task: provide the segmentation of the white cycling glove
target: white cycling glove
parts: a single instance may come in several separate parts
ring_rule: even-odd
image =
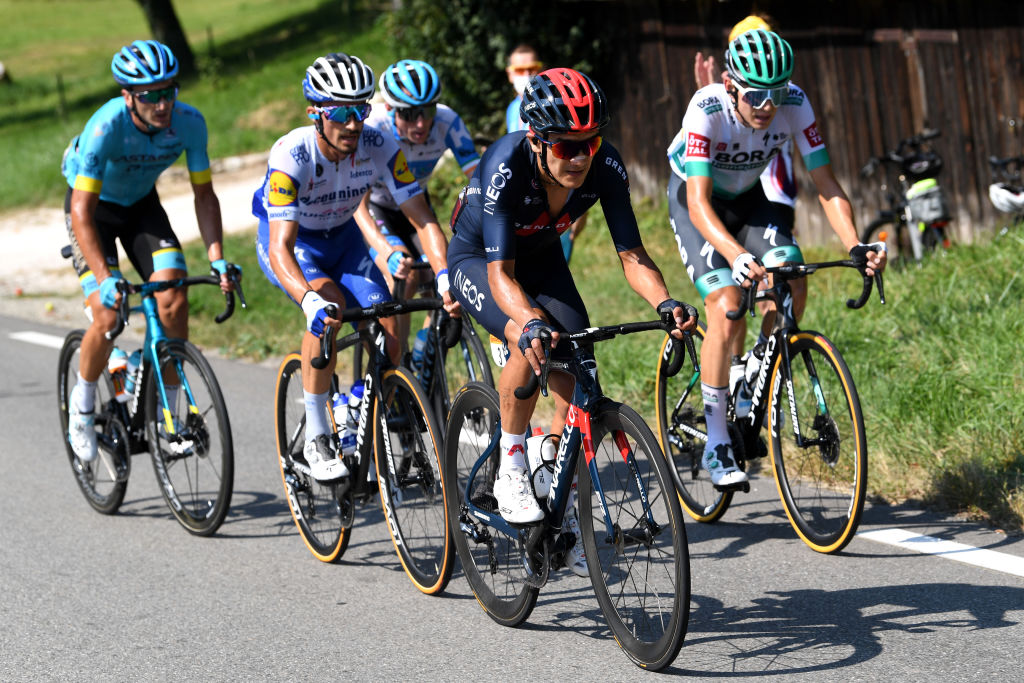
[[[731,268],[731,277],[737,285],[742,287],[746,280],[754,281],[750,270],[750,266],[755,263],[760,263],[753,255],[748,252],[743,252],[734,259]]]
[[[326,301],[318,294],[312,290],[308,290],[304,295],[301,302],[301,306],[307,321],[307,330],[314,335],[318,337],[322,336],[325,326],[325,322],[328,317],[325,308],[330,305],[337,305],[330,302]]]

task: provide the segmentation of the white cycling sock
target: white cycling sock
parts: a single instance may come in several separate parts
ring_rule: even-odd
[[[72,398],[80,413],[90,413],[94,411],[95,407],[95,401],[96,381],[90,382],[83,379],[79,372],[77,382],[72,391]]]
[[[728,399],[728,387],[714,387],[702,382],[702,393],[705,409],[705,414],[708,439],[705,450],[709,450],[722,443],[729,444],[730,440],[728,433],[726,418]]]
[[[328,399],[329,392],[314,394],[304,390],[304,400],[306,417],[305,436],[306,441],[312,441],[317,435],[329,434],[331,430],[329,424],[327,413]]]
[[[527,467],[525,453],[526,433],[518,434],[512,434],[502,430],[500,441],[501,458],[500,460],[498,476],[507,474],[512,470],[526,471]]]

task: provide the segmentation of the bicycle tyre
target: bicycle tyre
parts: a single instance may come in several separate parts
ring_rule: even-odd
[[[499,428],[499,399],[495,388],[474,381],[462,387],[454,398],[446,432],[444,470],[444,480],[448,490],[448,514],[457,552],[468,583],[478,603],[494,621],[505,626],[515,627],[527,619],[536,605],[539,589],[527,584],[517,539],[490,528],[464,511],[467,480],[473,466],[490,443],[495,430]],[[497,506],[491,491],[496,474],[499,455],[496,449],[492,458],[478,472],[479,482],[471,494],[475,504],[497,513]],[[478,537],[475,541],[470,536],[474,529]]]
[[[708,472],[703,468],[702,459],[706,441],[704,407],[699,377],[695,378],[685,367],[673,377],[665,377],[664,370],[670,362],[666,355],[670,350],[670,337],[665,335],[661,348],[656,379],[656,416],[659,427],[659,443],[670,465],[672,480],[676,487],[682,509],[697,522],[713,523],[722,517],[731,505],[733,491],[720,491],[712,485]],[[705,322],[700,321],[693,337],[698,356],[706,330]]]
[[[481,382],[490,386],[495,385],[489,357],[468,315],[464,313],[462,319],[462,330],[459,342],[443,354],[443,372],[446,382],[436,384],[438,389],[433,392],[433,402],[437,417],[443,421],[447,420],[450,410],[452,397],[456,395],[461,387],[470,382]]]
[[[292,352],[284,357],[278,372],[275,389],[275,430],[280,473],[290,513],[303,541],[312,554],[322,562],[334,562],[343,555],[350,541],[351,529],[342,525],[342,513],[337,484],[320,483],[310,475],[303,457],[305,438],[305,408],[301,369],[301,353]]]
[[[380,488],[380,499],[388,530],[403,568],[415,586],[423,593],[433,595],[444,591],[451,577],[455,555],[448,524],[446,494],[441,471],[440,437],[441,431],[424,391],[412,372],[401,366],[383,371],[381,379],[383,401],[375,402],[374,456]]]
[[[799,331],[787,340],[792,367],[792,383],[786,382],[781,353],[771,369],[769,385],[772,393],[769,421],[769,452],[779,493],[790,522],[800,538],[813,550],[832,554],[843,549],[855,535],[864,506],[868,472],[867,448],[863,416],[853,379],[841,355],[827,338],[813,331]],[[822,444],[799,447],[796,442],[794,424],[798,420],[799,434],[808,439],[822,440]],[[789,412],[780,422],[778,417],[785,407]],[[777,421],[782,423],[782,429],[775,428]]]
[[[633,408],[609,400],[599,405],[592,416],[594,455],[589,465],[580,457],[578,482],[580,526],[591,578],[598,602],[614,637],[627,656],[639,667],[660,671],[675,659],[686,635],[690,598],[690,573],[687,541],[682,513],[669,470],[653,432]],[[595,474],[604,498],[597,492],[591,477]],[[611,528],[610,534],[602,504],[606,504]]]
[[[157,373],[151,367],[143,393],[146,419],[146,436],[155,473],[164,499],[175,518],[191,534],[210,537],[223,523],[229,509],[233,490],[233,443],[227,408],[214,372],[200,350],[186,340],[170,339],[160,343],[157,356],[164,376],[173,367],[182,379],[175,402],[167,416],[158,405]],[[169,436],[158,428],[173,418],[176,433]]]
[[[82,463],[72,450],[68,436],[70,394],[78,378],[80,348],[85,331],[79,329],[71,332],[66,336],[59,355],[57,383],[58,406],[61,430],[71,468],[80,489],[90,506],[102,514],[115,514],[123,502],[130,470],[129,436],[123,421],[112,413],[113,389],[108,375],[105,371],[96,385],[96,420],[98,456],[91,464]]]

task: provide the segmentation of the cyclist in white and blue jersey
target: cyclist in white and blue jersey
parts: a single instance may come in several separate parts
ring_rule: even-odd
[[[387,255],[386,262],[391,274],[403,277],[412,261],[404,247],[392,247],[371,218],[363,200],[375,182],[382,182],[421,237],[427,258],[438,274],[438,289],[451,313],[459,313],[448,292],[445,238],[397,142],[386,132],[364,124],[370,113],[375,84],[373,71],[357,58],[336,52],[317,59],[307,70],[302,84],[312,125],[296,129],[279,139],[271,149],[265,181],[253,196],[253,214],[259,219],[257,249],[260,266],[267,278],[301,306],[307,321],[301,348],[306,424],[304,455],[316,480],[329,481],[349,475],[329,438],[328,393],[336,359],[332,353],[328,366],[318,371],[310,362],[319,352],[320,339],[327,327],[339,328],[340,321],[327,315],[326,307],[367,306],[390,299],[386,283],[367,252],[367,243]],[[397,362],[398,348],[393,317],[381,321],[388,335],[388,352]]]
[[[740,308],[740,287],[765,280],[765,267],[804,261],[792,233],[793,211],[767,198],[760,182],[761,173],[788,141],[793,140],[816,187],[829,224],[850,254],[867,254],[867,275],[884,268],[885,254],[859,242],[849,200],[836,179],[811,106],[804,92],[790,81],[794,61],[790,45],[774,33],[757,28],[743,33],[730,42],[725,57],[727,72],[722,83],[700,88],[689,103],[681,129],[667,150],[672,171],[668,190],[670,217],[682,261],[705,303],[707,330],[701,351],[702,390],[709,437],[702,462],[715,486],[736,486],[748,478],[736,465],[726,425],[730,357],[742,349],[745,322],[728,320],[725,313]],[[806,281],[792,281],[794,315],[800,318],[806,301]],[[774,313],[763,310],[763,330],[770,329]]]
[[[130,261],[143,279],[151,282],[187,276],[184,256],[154,187],[158,176],[184,152],[194,195],[197,221],[213,271],[220,274],[222,290],[232,289],[222,251],[222,225],[219,201],[213,190],[204,117],[196,109],[178,100],[178,62],[168,47],[154,40],[137,41],[118,50],[111,63],[113,77],[121,87],[121,95],[107,102],[89,118],[82,133],[73,139],[63,155],[62,172],[69,186],[65,198],[65,221],[72,248],[72,260],[93,319],[83,338],[78,380],[70,396],[68,437],[73,451],[82,462],[94,461],[97,451],[94,423],[95,387],[114,344],[104,336],[116,324],[117,282],[122,280],[116,244],[119,239]],[[188,338],[188,302],[185,288],[174,288],[156,294],[160,319],[170,337]],[[168,401],[172,403],[179,387],[168,383]]]

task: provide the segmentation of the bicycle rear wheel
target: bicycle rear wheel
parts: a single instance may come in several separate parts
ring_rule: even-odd
[[[673,662],[685,638],[689,615],[690,579],[688,549],[682,514],[670,474],[653,433],[633,408],[611,401],[601,404],[593,415],[595,455],[588,465],[582,457],[578,479],[580,525],[591,578],[600,607],[617,642],[631,660],[641,667],[658,670]]]
[[[436,594],[444,590],[451,577],[455,555],[448,529],[446,495],[441,474],[441,459],[439,447],[441,432],[422,387],[407,368],[398,367],[384,371],[381,380],[383,402],[376,403],[374,450],[382,506],[389,531],[402,566],[416,587],[426,594]]]
[[[863,417],[852,377],[842,357],[831,342],[816,332],[802,331],[789,336],[788,347],[792,368],[792,383],[787,383],[780,353],[772,368],[768,386],[772,388],[771,413],[769,417],[769,449],[778,489],[791,524],[801,539],[814,550],[825,553],[838,552],[854,537],[863,508],[867,481],[867,449]],[[789,413],[781,420],[782,410],[789,408]],[[797,443],[798,433],[803,443]]]
[[[227,515],[233,491],[233,444],[227,409],[215,375],[202,353],[188,341],[172,339],[160,343],[158,354],[161,372],[166,382],[176,374],[180,386],[169,404],[163,401],[155,370],[151,367],[144,393],[147,438],[155,474],[168,507],[182,526],[194,535],[209,536],[216,532]]]
[[[303,456],[306,417],[301,368],[301,355],[296,351],[285,356],[278,372],[275,393],[275,427],[279,467],[290,512],[303,541],[314,556],[324,562],[335,562],[345,551],[351,538],[351,529],[343,525],[342,504],[348,504],[348,498],[340,495],[338,484],[322,484],[312,477]]]
[[[446,420],[450,410],[452,398],[456,395],[461,387],[470,382],[480,382],[493,387],[494,382],[489,357],[469,317],[464,312],[462,320],[462,332],[458,343],[443,355],[445,382],[443,386],[443,397],[435,391],[434,404],[438,419]]]
[[[75,330],[67,335],[59,355],[57,385],[57,390],[60,424],[71,469],[86,500],[96,510],[104,514],[113,514],[118,510],[124,499],[130,468],[129,437],[123,421],[116,413],[118,408],[113,401],[113,392],[108,373],[104,372],[96,386],[95,404],[98,456],[92,463],[82,463],[74,453],[68,440],[69,408],[70,394],[77,381],[83,330]]]
[[[529,617],[537,601],[539,589],[527,584],[517,539],[487,526],[480,520],[469,515],[466,506],[466,492],[472,468],[491,443],[499,424],[499,400],[495,388],[475,381],[462,387],[453,400],[445,441],[444,478],[448,491],[448,517],[451,521],[455,544],[467,581],[479,604],[494,621],[505,626],[517,626]],[[475,505],[497,514],[497,504],[492,494],[499,454],[496,447],[490,459],[479,469],[470,494]]]
[[[682,509],[698,522],[709,523],[716,521],[724,515],[732,501],[733,491],[720,492],[712,485],[709,474],[702,466],[702,458],[707,439],[702,394],[699,374],[684,368],[673,377],[666,377],[664,372],[670,361],[665,355],[671,350],[670,337],[666,335],[662,344],[656,379],[656,412],[659,428],[660,444],[672,468],[672,478],[675,483]],[[693,336],[698,356],[707,326],[701,321]]]

